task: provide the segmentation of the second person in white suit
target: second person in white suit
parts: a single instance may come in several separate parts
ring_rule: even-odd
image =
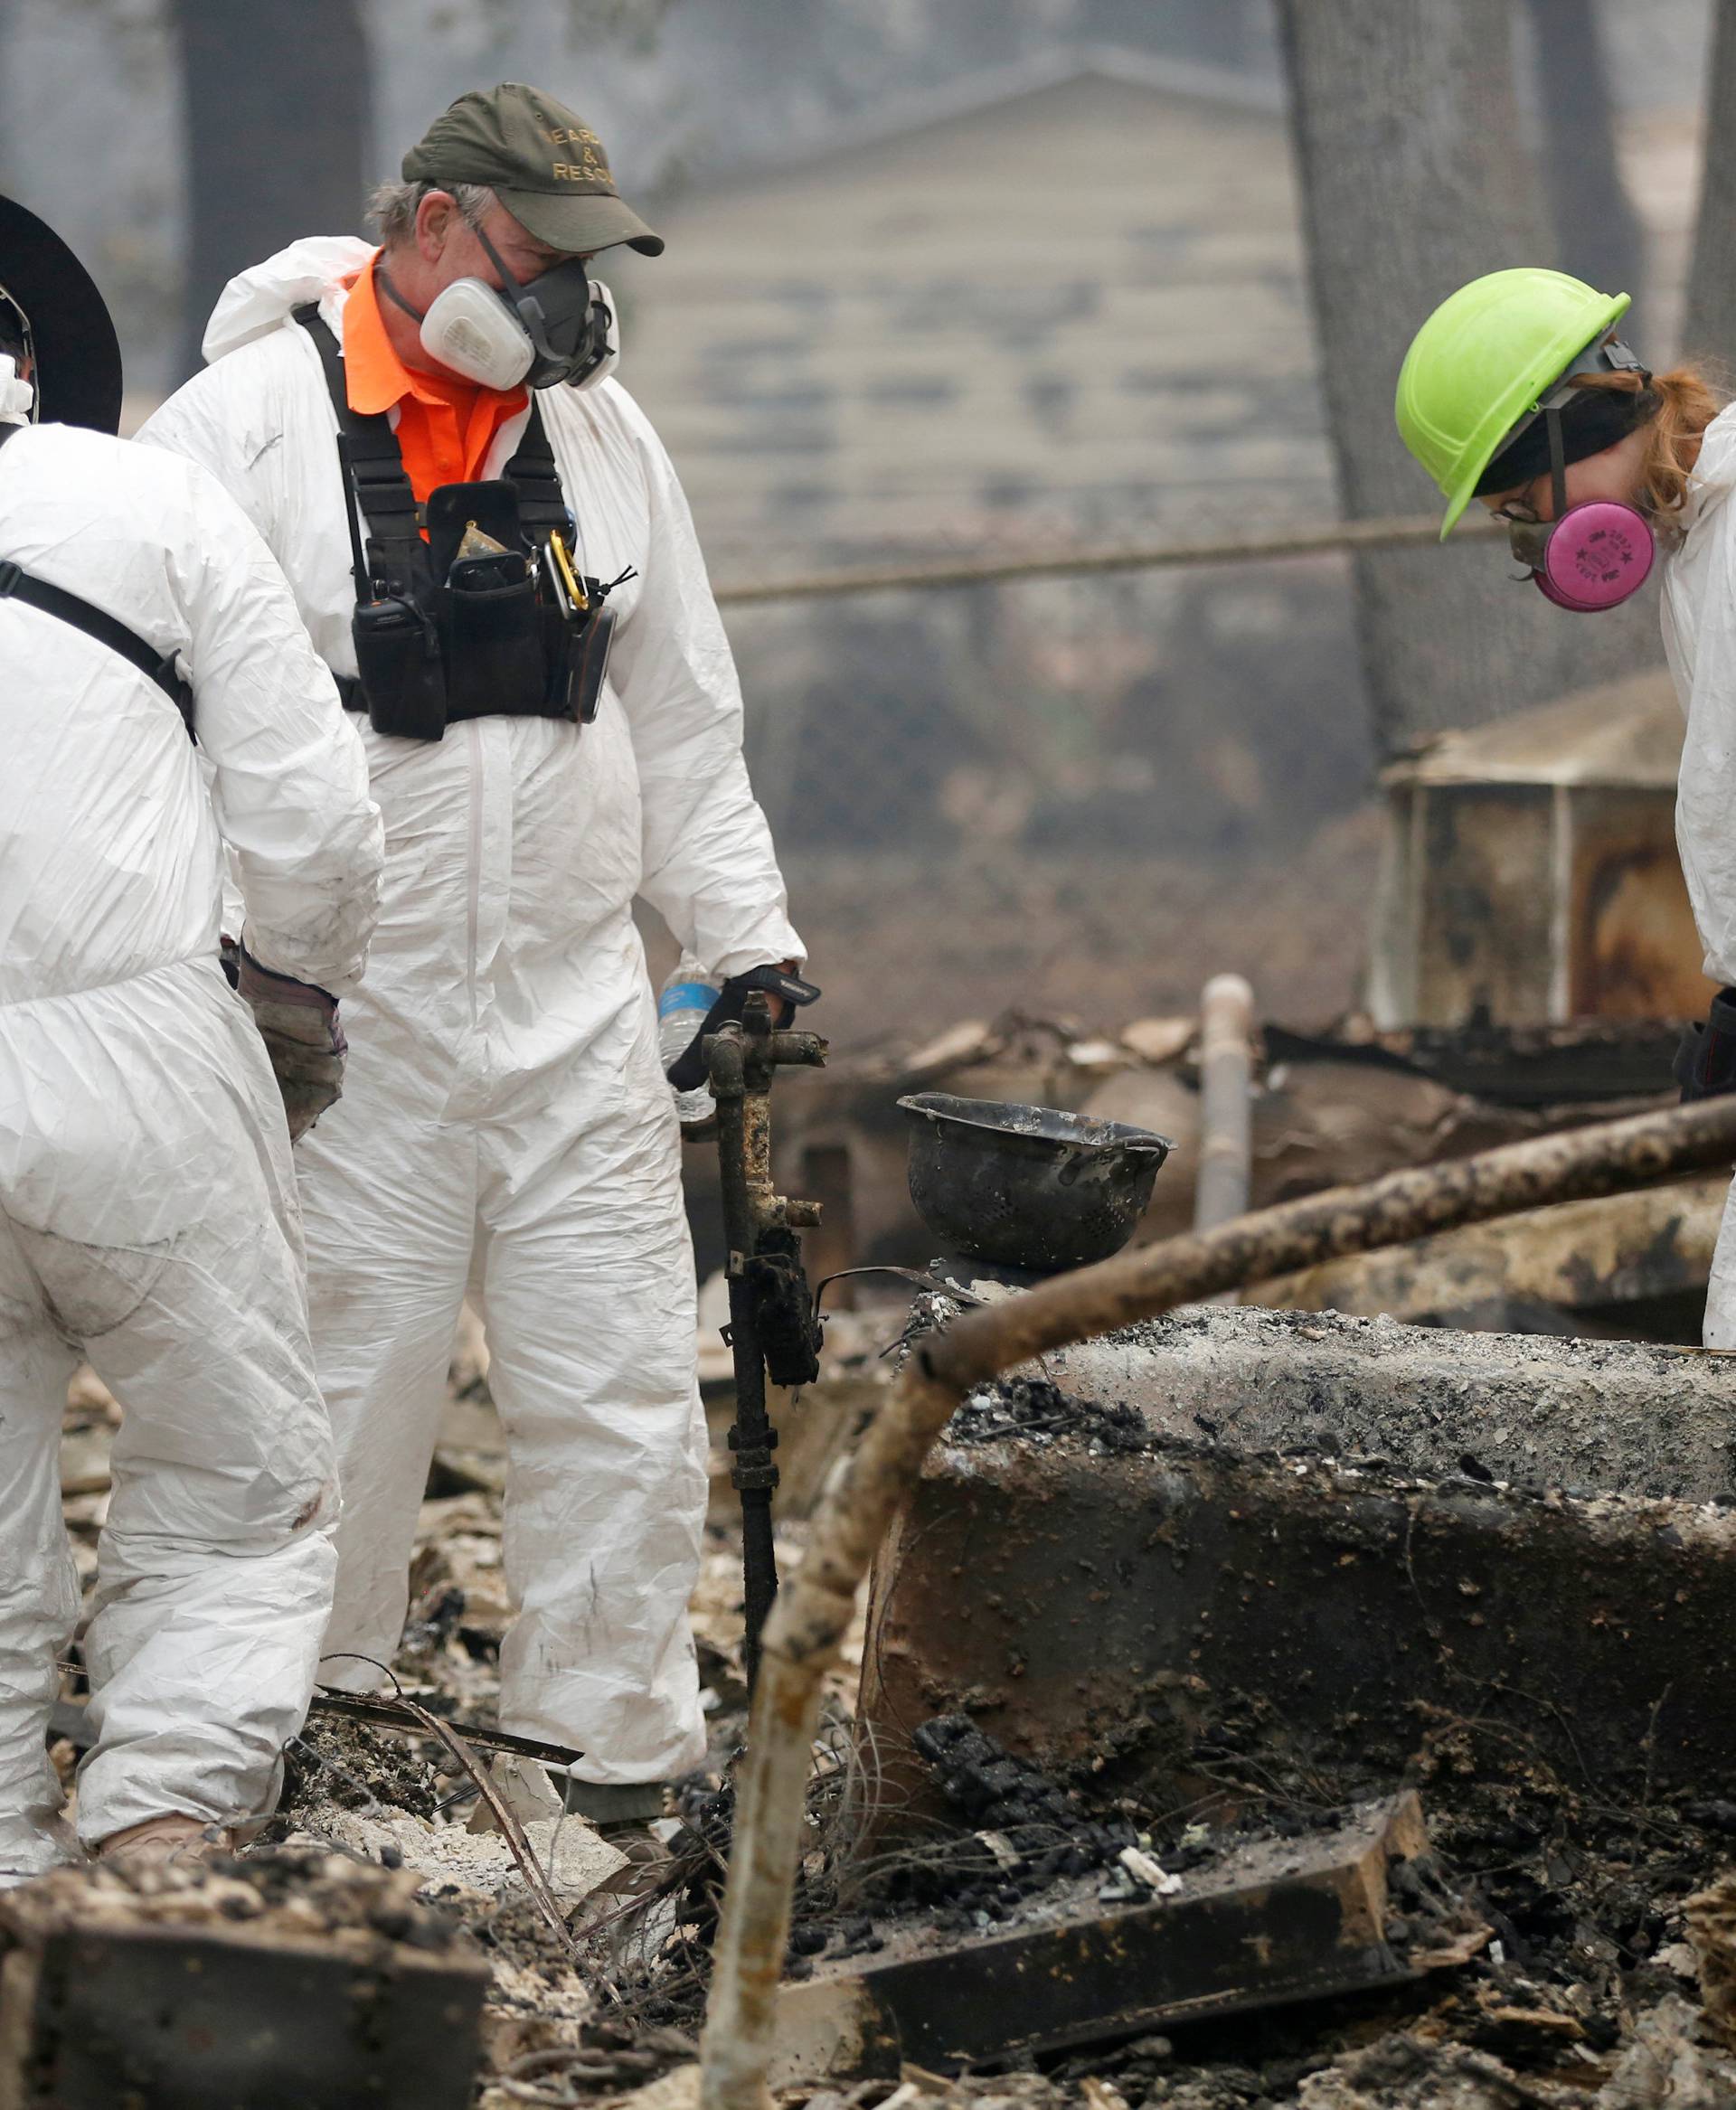
[[[357,710],[388,846],[382,915],[366,983],[345,1009],[354,1081],[298,1154],[317,1366],[339,1445],[344,1507],[330,1672],[356,1686],[376,1675],[339,1651],[389,1662],[406,1611],[407,1566],[462,1299],[482,1312],[509,1458],[503,1560],[518,1614],[502,1649],[502,1726],[584,1750],[579,1807],[602,1818],[655,1812],[661,1783],[698,1762],[705,1746],[687,1615],[705,1502],[705,1432],[696,1389],[694,1283],[680,1187],[678,1134],[632,901],[641,893],[714,980],[802,958],[769,832],[742,763],[741,692],[682,491],[656,433],[615,380],[610,310],[576,259],[623,240],[653,253],[663,244],[618,198],[595,136],[559,103],[514,85],[459,99],[405,160],[405,183],[384,194],[382,250],[344,238],[304,241],[233,281],[211,321],[205,369],[156,413],[141,437],[204,463],[242,504],[287,571],[311,634]],[[367,538],[363,596],[437,598],[449,554],[436,552],[440,486],[464,485],[458,513],[491,511],[540,430],[551,447],[574,570],[608,586],[615,631],[605,677],[569,710],[495,677],[433,739],[377,730],[391,713],[355,684],[356,536]],[[352,452],[401,460],[429,549],[374,547],[383,507],[371,484],[348,520],[339,422]],[[517,483],[536,591],[559,597],[538,514],[533,479]],[[453,659],[444,668],[449,706],[466,680]]]

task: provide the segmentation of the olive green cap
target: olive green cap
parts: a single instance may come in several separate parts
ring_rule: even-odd
[[[449,106],[402,159],[403,179],[443,184],[465,183],[492,187],[503,205],[533,237],[561,250],[587,254],[622,242],[648,256],[662,253],[665,242],[618,197],[601,141],[576,113],[539,89],[510,81],[487,89],[467,91]]]

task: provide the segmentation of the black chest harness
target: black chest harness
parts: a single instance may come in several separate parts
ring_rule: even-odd
[[[10,560],[0,560],[0,600],[12,599],[60,620],[121,656],[159,687],[179,712],[190,738],[193,738],[193,701],[191,688],[177,674],[173,652],[165,655],[118,618],[79,596],[38,579]],[[10,425],[0,426],[0,446],[20,428]]]
[[[614,618],[604,599],[630,572],[607,585],[578,573],[570,554],[573,527],[535,395],[525,431],[501,479],[440,485],[419,506],[388,415],[357,413],[349,404],[342,354],[333,332],[310,304],[294,316],[317,346],[339,426],[338,447],[357,596],[351,626],[359,675],[337,680],[346,708],[366,711],[375,732],[425,741],[440,739],[447,723],[488,715],[532,715],[589,724],[599,703]],[[368,529],[365,551],[356,524],[357,505]]]

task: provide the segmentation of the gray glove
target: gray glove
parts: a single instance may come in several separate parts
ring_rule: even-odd
[[[235,987],[251,1009],[282,1096],[292,1143],[299,1138],[340,1097],[347,1044],[338,1020],[338,1001],[320,988],[263,968],[242,947],[238,948]]]

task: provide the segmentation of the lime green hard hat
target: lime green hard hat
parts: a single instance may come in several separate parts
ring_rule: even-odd
[[[1483,474],[1513,429],[1582,352],[1611,327],[1631,305],[1628,295],[1607,296],[1569,275],[1533,267],[1491,272],[1467,284],[1436,308],[1413,338],[1399,375],[1394,414],[1406,447],[1431,476],[1448,500],[1440,532],[1443,540],[1467,507]]]

